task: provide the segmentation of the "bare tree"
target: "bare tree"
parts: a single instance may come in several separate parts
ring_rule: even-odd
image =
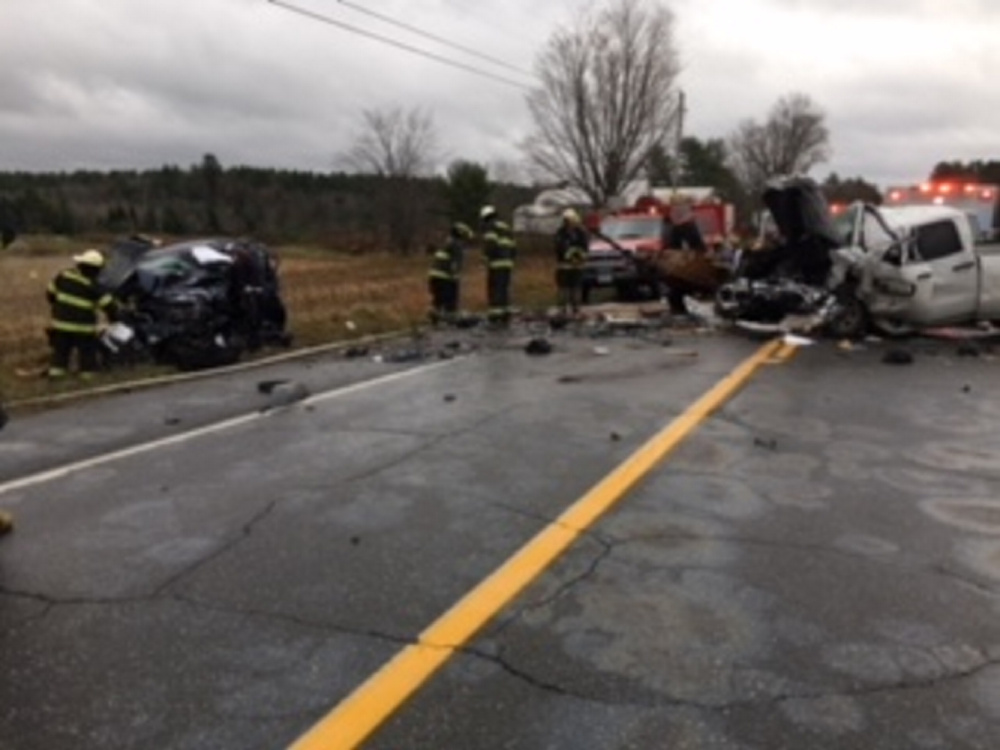
[[[541,85],[526,97],[536,130],[522,145],[530,163],[552,179],[583,189],[596,205],[603,205],[639,174],[653,146],[670,143],[678,115],[678,93],[674,87],[679,68],[673,39],[674,15],[658,2],[638,0],[612,0],[607,7],[583,17],[575,29],[553,35],[535,63]]]
[[[352,146],[345,155],[345,161],[360,172],[387,177],[416,177],[432,171],[438,159],[438,138],[432,115],[418,107],[405,112],[399,107],[386,110],[366,110],[362,113],[363,127]]]
[[[772,108],[765,123],[748,120],[743,121],[729,139],[730,166],[751,195],[759,195],[767,181],[775,176],[806,173],[813,167],[828,160],[830,155],[830,135],[825,123],[825,115],[806,94],[794,93],[780,99]]]
[[[429,213],[426,191],[422,190],[416,178],[432,173],[440,157],[437,132],[432,116],[418,107],[407,111],[397,107],[387,110],[367,110],[362,113],[363,126],[352,146],[342,157],[345,162],[359,172],[377,175],[385,180],[378,207],[390,243],[405,254],[412,251],[423,228],[421,219]]]

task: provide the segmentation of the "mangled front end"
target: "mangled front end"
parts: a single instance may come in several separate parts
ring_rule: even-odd
[[[845,237],[840,228],[831,221],[827,204],[817,185],[809,178],[785,178],[770,183],[762,198],[775,224],[766,247],[749,253],[741,259],[736,279],[720,287],[716,295],[716,309],[718,314],[744,328],[757,331],[782,331],[817,332],[823,330],[839,336],[858,335],[865,327],[864,310],[856,295],[854,265],[858,259],[842,253]]]

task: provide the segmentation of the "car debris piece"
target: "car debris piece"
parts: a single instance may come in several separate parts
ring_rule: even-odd
[[[288,406],[298,402],[304,400],[310,396],[310,391],[303,383],[296,381],[283,381],[275,384],[273,388],[268,392],[268,403],[261,411],[266,411],[277,408]]]
[[[882,358],[882,362],[886,364],[899,365],[908,365],[914,363],[914,355],[906,349],[891,349],[886,351]]]
[[[351,346],[344,350],[344,357],[349,359],[365,357],[369,354],[369,347],[361,345],[357,345],[355,346]]]
[[[773,438],[766,438],[755,437],[753,442],[756,447],[760,447],[769,450],[773,451],[777,450],[777,440]]]
[[[418,349],[406,349],[398,351],[392,352],[384,356],[384,361],[392,363],[409,363],[419,361],[425,358],[424,352]]]
[[[553,350],[553,346],[547,339],[539,337],[531,339],[525,346],[524,349],[525,353],[535,356],[550,354]]]
[[[782,342],[787,345],[797,347],[802,347],[811,346],[817,343],[813,339],[799,335],[787,333],[782,337]]]
[[[286,384],[290,382],[288,379],[278,379],[274,380],[267,380],[258,382],[257,387],[258,392],[262,394],[269,394],[273,392],[276,387]]]
[[[594,347],[593,352],[595,355],[602,356],[606,356],[610,355],[610,349],[606,347],[598,346],[599,347]]]
[[[1,403],[0,406],[0,431],[5,427],[9,420],[8,414]]]
[[[446,402],[452,402],[456,401],[457,398],[455,394],[445,394],[443,400]]]
[[[621,435],[617,432],[612,431],[614,432],[611,432],[609,437],[612,442],[617,442],[621,440]]]

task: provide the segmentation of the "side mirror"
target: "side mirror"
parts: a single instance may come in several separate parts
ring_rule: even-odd
[[[903,256],[901,244],[894,244],[887,249],[882,258],[884,262],[892,265],[899,266],[902,264],[902,258]]]

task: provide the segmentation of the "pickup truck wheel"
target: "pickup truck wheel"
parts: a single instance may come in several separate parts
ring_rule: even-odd
[[[853,297],[847,297],[838,301],[838,310],[826,326],[827,332],[830,336],[840,339],[857,339],[862,337],[867,333],[869,326],[869,318],[865,306],[857,299]]]

